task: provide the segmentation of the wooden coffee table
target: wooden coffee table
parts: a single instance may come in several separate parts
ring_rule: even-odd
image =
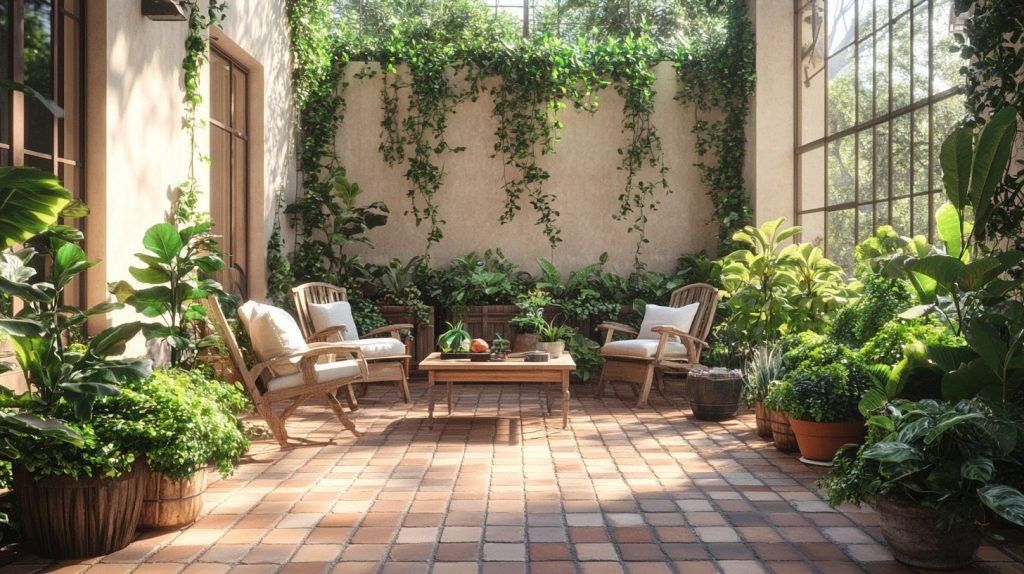
[[[447,384],[448,414],[452,415],[453,405],[453,383],[520,383],[561,384],[562,402],[563,428],[568,427],[569,380],[571,371],[575,370],[575,362],[566,352],[557,359],[552,359],[547,362],[526,362],[521,358],[510,358],[505,361],[472,362],[467,359],[453,360],[440,360],[440,353],[434,352],[420,362],[419,368],[428,372],[428,404],[429,418],[432,425],[434,409],[433,391],[436,383],[443,382]],[[551,412],[552,399],[549,385],[545,386],[547,413]]]

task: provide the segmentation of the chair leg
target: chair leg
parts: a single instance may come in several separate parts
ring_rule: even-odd
[[[337,393],[343,393],[350,410],[354,411],[358,410],[359,406],[354,392],[351,385],[347,385],[342,388],[338,389]]]
[[[646,406],[652,385],[655,367],[652,363],[646,368],[638,400],[636,405],[639,409]]]
[[[408,385],[408,381],[406,373],[406,368],[400,364],[401,374],[401,379],[397,383],[399,392],[403,401],[408,405],[411,401],[411,394]]]
[[[608,361],[606,360],[597,383],[595,391],[595,398],[602,399],[604,395],[605,388],[606,382],[606,378],[605,374],[608,367]]]
[[[335,395],[330,393],[325,393],[325,398],[329,406],[333,411],[343,426],[353,434],[357,438],[361,437],[362,435],[351,421],[345,414],[342,406]]]
[[[257,413],[261,415],[265,422],[266,422],[271,433],[277,441],[282,449],[289,448],[287,431],[286,431],[283,420],[276,414],[270,404],[260,401],[255,406]]]
[[[366,397],[368,393],[368,383],[360,383],[356,392],[357,392],[357,396],[361,398]]]

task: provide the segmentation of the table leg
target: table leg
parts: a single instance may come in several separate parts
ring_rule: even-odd
[[[553,400],[552,387],[554,385],[547,383],[541,383],[544,388],[546,403],[546,407],[547,413],[549,416],[552,412],[552,404]]]
[[[568,428],[568,414],[570,393],[569,388],[569,383],[570,377],[568,371],[565,371],[562,376],[562,400],[563,422],[563,429]]]
[[[435,376],[433,371],[428,371],[428,386],[427,391],[428,413],[429,426],[432,428],[433,422],[434,405],[433,392],[435,384]]]
[[[448,411],[448,415],[451,416],[453,411],[453,391],[454,383],[451,381],[447,381],[447,389]]]

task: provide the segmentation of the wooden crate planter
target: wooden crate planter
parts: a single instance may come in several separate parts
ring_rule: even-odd
[[[176,529],[193,523],[203,508],[203,494],[207,487],[208,471],[204,467],[188,478],[173,481],[160,473],[150,472],[146,482],[140,526],[144,528],[157,529]]]
[[[43,557],[58,559],[77,559],[109,554],[126,546],[134,539],[141,514],[147,471],[144,463],[136,462],[131,472],[115,480],[97,478],[76,480],[69,478],[46,478],[37,481],[23,468],[15,466],[14,492],[21,510],[20,522],[22,531],[29,545]]]
[[[465,329],[475,338],[481,338],[489,342],[494,338],[496,333],[501,333],[506,339],[511,338],[512,332],[509,322],[519,314],[519,309],[514,305],[482,305],[478,306],[469,306],[459,315],[449,309],[444,310],[441,330],[445,331],[444,322],[459,320],[463,321]]]
[[[418,366],[420,361],[425,358],[434,350],[435,338],[435,327],[436,321],[426,324],[416,322],[415,308],[404,306],[381,306],[380,309],[385,321],[389,324],[409,323],[415,325],[413,332],[414,339],[410,342],[407,341],[407,350],[412,356],[409,375],[426,376],[425,372],[419,371]],[[429,308],[429,315],[434,316],[433,308]]]

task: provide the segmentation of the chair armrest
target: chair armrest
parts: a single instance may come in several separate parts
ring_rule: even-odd
[[[700,356],[702,349],[709,346],[706,342],[690,334],[675,327],[669,326],[657,326],[652,328],[652,332],[656,333],[660,335],[659,345],[655,355],[655,361],[660,361],[667,343],[670,337],[675,336],[679,338],[687,350],[687,361],[694,364],[699,363]]]
[[[368,376],[368,370],[365,359],[359,346],[340,343],[311,343],[308,351],[286,355],[281,355],[255,365],[248,371],[253,381],[265,371],[274,367],[287,365],[296,366],[294,361],[298,359],[298,368],[305,374],[307,369],[311,372],[320,357],[326,355],[347,355],[349,359],[354,359],[358,361],[360,370],[364,378]]]
[[[371,338],[383,335],[387,335],[400,340],[400,331],[405,330],[411,330],[416,327],[412,324],[393,324],[375,329],[365,334],[364,337]]]
[[[340,336],[342,340],[344,340],[346,329],[344,325],[337,325],[339,326],[334,326],[318,331],[307,337],[306,342],[308,343],[321,342],[329,342],[329,338],[335,335]]]
[[[618,332],[626,333],[635,337],[639,332],[625,324],[614,322],[606,322],[598,325],[596,329],[605,331],[606,333],[604,344],[611,343],[615,333]]]

